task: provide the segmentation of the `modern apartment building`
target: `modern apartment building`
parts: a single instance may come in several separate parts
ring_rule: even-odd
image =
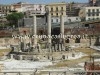
[[[67,4],[66,5],[66,15],[68,15],[70,17],[74,16],[78,16],[79,11],[80,9],[77,4],[73,3],[69,3]]]
[[[72,17],[79,16],[79,12],[81,8],[89,6],[88,5],[88,3],[78,3],[70,2],[72,3],[67,3],[66,6],[66,14],[68,17]]]
[[[37,15],[44,15],[46,13],[45,9],[45,5],[43,4],[32,4],[28,3],[18,2],[20,3],[12,4],[13,6],[13,10],[18,12],[22,12],[26,14],[28,16],[36,14]]]
[[[46,5],[46,12],[52,15],[53,16],[57,17],[58,16],[59,17],[61,15],[66,16],[66,3],[64,2],[60,2],[62,3],[53,3]]]
[[[10,5],[0,5],[0,16],[4,17],[5,16],[11,12],[12,8],[12,6]]]
[[[80,14],[80,16],[84,18],[84,20],[93,20],[100,19],[100,7],[83,7],[85,8],[81,9]]]

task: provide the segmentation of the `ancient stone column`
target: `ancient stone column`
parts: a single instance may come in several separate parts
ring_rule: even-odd
[[[48,14],[48,18],[47,16],[48,20],[47,18],[48,31],[48,41],[49,47],[49,51],[51,51],[51,14]]]
[[[62,14],[60,17],[60,32],[61,36],[60,40],[61,46],[63,44],[64,46],[64,36],[63,38],[64,34],[64,16]],[[62,48],[64,48],[63,46]],[[62,50],[62,49],[61,48],[61,50]]]
[[[37,45],[37,37],[36,39],[37,33],[37,26],[36,15],[34,15],[33,18],[33,29],[34,41],[33,43],[35,44],[33,45]]]
[[[60,17],[60,24],[61,22],[60,27],[60,32],[63,36],[64,34],[64,16],[62,14]]]
[[[50,39],[51,35],[51,14],[48,14],[48,18],[47,22],[48,26],[48,35],[49,39],[48,37],[48,43],[51,43],[51,37]]]

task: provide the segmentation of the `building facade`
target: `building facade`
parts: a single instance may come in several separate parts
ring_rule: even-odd
[[[66,16],[66,3],[62,2],[63,3],[53,3],[46,5],[46,12],[50,14],[51,14],[51,15],[56,17],[61,15]]]
[[[33,18],[25,18],[24,17],[23,22],[24,27],[33,27]],[[37,26],[40,27],[44,26],[45,24],[46,26],[46,17],[37,17],[36,22],[37,22]],[[22,24],[22,23],[21,22],[21,24]]]
[[[13,10],[18,12],[22,12],[25,13],[26,16],[35,15],[33,14],[38,15],[44,15],[46,13],[45,9],[45,5],[43,4],[34,4],[26,3],[18,2],[20,3],[13,4]]]
[[[21,7],[21,3],[15,3],[17,4],[12,4],[12,8],[13,6],[12,10],[18,12],[22,12]]]
[[[7,15],[11,13],[12,9],[12,6],[10,5],[0,5],[0,23],[1,27],[0,28],[4,28],[2,27],[9,22],[7,20],[6,17]]]
[[[78,15],[80,8],[79,6],[78,8],[78,4],[74,3],[69,3],[67,4],[66,5],[66,15],[68,15],[70,17],[74,16],[78,16]]]
[[[81,12],[81,16],[82,14],[84,19],[84,20],[88,21],[89,20],[95,20],[100,19],[100,7],[85,7],[81,10],[84,10]],[[84,14],[85,15],[83,15],[83,14]]]
[[[45,10],[45,5],[41,4],[35,4],[31,5],[30,7],[30,5],[26,7],[26,15],[30,15],[30,16],[35,14],[38,15],[45,15],[46,11]]]
[[[70,23],[73,22],[77,22],[82,21],[79,19],[81,18],[77,16],[73,17],[75,16],[72,17],[64,16],[64,22]],[[60,23],[60,17],[52,17],[51,22],[54,23]]]
[[[12,10],[12,6],[10,5],[0,5],[0,16],[4,17],[9,14],[10,14],[11,10]]]

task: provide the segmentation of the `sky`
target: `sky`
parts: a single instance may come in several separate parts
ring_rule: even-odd
[[[43,4],[56,2],[73,2],[71,1],[84,3],[88,2],[88,0],[0,0],[0,4],[10,4],[20,2],[26,2],[36,4],[40,3],[38,4],[42,3]]]

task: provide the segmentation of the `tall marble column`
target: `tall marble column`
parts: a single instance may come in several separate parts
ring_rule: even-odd
[[[51,14],[48,14],[48,22],[47,20],[48,28],[48,35],[49,39],[48,37],[48,43],[51,43]]]
[[[35,44],[33,45],[37,45],[37,37],[36,39],[37,33],[37,26],[36,15],[34,15],[33,18],[33,29],[34,41],[33,43]]]
[[[64,35],[64,16],[62,14],[60,17],[60,24],[61,22],[60,27],[60,32],[62,36]],[[63,37],[62,37],[62,38],[63,38]]]
[[[64,16],[62,14],[60,17],[60,35],[61,33],[60,44],[62,46],[63,45],[64,46],[64,36],[63,38],[64,34]],[[60,47],[63,48],[64,48],[64,47]],[[62,49],[61,48],[61,50],[62,50]]]
[[[48,39],[49,51],[51,51],[51,14],[48,14],[47,20],[48,30]]]

